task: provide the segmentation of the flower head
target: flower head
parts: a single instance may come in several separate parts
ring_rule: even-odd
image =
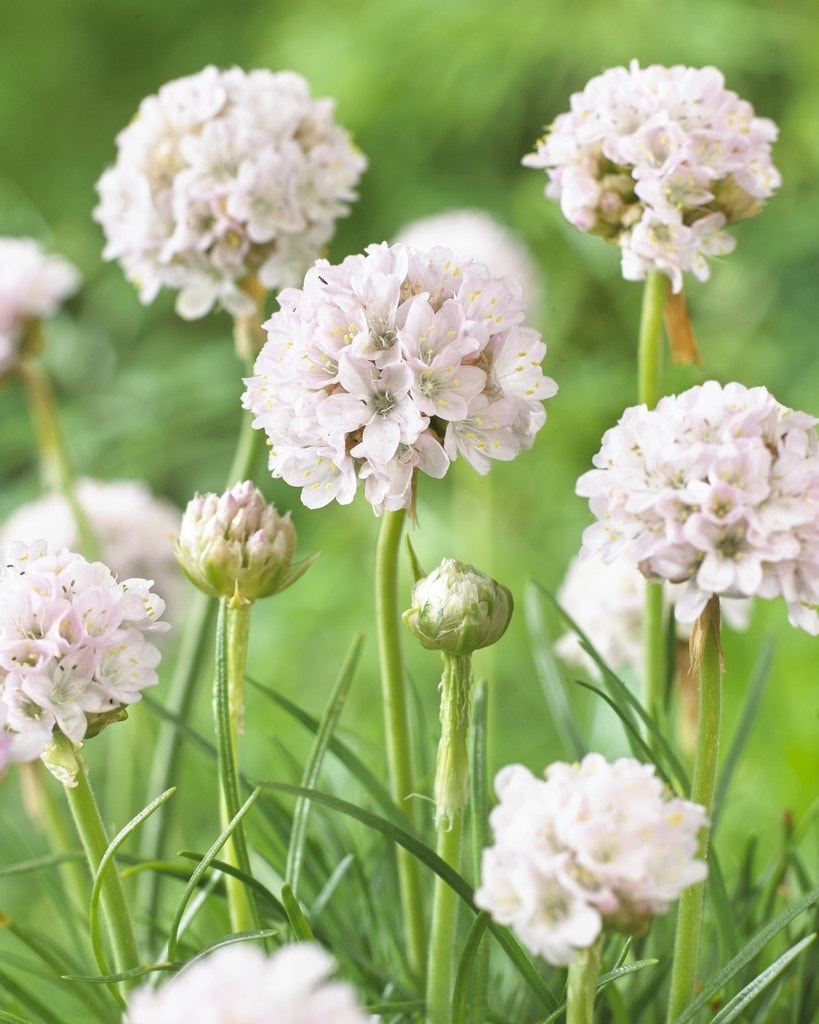
[[[402,246],[381,244],[334,266],[320,259],[307,273],[302,289],[287,289],[279,295],[281,309],[267,321],[268,339],[257,360],[243,400],[256,415],[255,426],[264,429],[272,443],[269,464],[272,474],[302,488],[302,501],[310,507],[351,502],[361,479],[367,499],[377,512],[412,507],[416,469],[440,479],[459,453],[481,473],[487,473],[492,459],[510,460],[532,444],[546,417],[542,402],[558,390],[539,366],[546,350],[538,332],[521,325],[525,307],[513,281],[494,279],[483,265],[459,258],[443,247],[424,253]]]
[[[76,746],[111,721],[121,720],[124,707],[139,700],[142,690],[157,683],[158,650],[145,636],[166,631],[167,624],[159,621],[165,602],[151,591],[149,580],[135,578],[118,581],[103,562],[92,563],[66,549],[54,550],[42,540],[29,545],[18,541],[0,549],[0,724],[4,731],[0,745],[10,760],[31,760],[44,752],[55,733],[61,733]]]
[[[76,483],[76,498],[87,518],[101,557],[119,578],[139,577],[152,579],[158,592],[162,594],[170,614],[182,608],[188,594],[186,583],[174,556],[171,538],[179,529],[182,511],[170,502],[153,495],[147,485],[139,481],[103,481],[81,477]],[[55,549],[64,548],[75,551],[81,544],[80,532],[68,501],[63,494],[53,493],[18,507],[0,527],[0,545],[18,540],[28,543],[43,538]]]
[[[489,912],[496,921],[513,927],[527,947],[557,965],[568,965],[576,949],[592,947],[603,929],[640,935],[646,931],[653,916],[663,913],[685,888],[702,880],[708,871],[704,862],[696,858],[698,831],[708,823],[702,806],[668,796],[651,766],[626,757],[609,764],[600,754],[588,754],[580,764],[555,763],[546,770],[544,781],[519,764],[507,766],[499,772],[494,783],[500,802],[489,815],[496,843],[483,852],[481,884],[475,894],[475,904]]]
[[[80,283],[80,274],[72,264],[60,256],[47,254],[39,243],[32,239],[5,237],[0,239],[0,379],[14,369],[33,323],[56,313],[62,302],[76,291]]]
[[[147,986],[137,990],[131,996],[125,1018],[128,1024],[176,1024],[183,1020],[207,1020],[208,1024],[266,1024],[273,1019],[279,1024],[366,1024],[370,1019],[361,1008],[351,987],[343,982],[328,980],[333,961],[323,950],[311,944],[299,943],[282,947],[269,957],[256,947],[244,943],[226,946],[188,966],[168,982],[154,989]]]
[[[183,570],[197,587],[209,595],[247,603],[277,593],[296,581],[317,556],[291,566],[296,544],[296,532],[288,514],[281,516],[249,480],[237,484],[221,496],[211,493],[195,496],[188,504],[183,516],[179,537],[175,544],[176,556]]]
[[[523,159],[525,165],[548,170],[547,196],[560,202],[564,215],[574,226],[621,246],[623,277],[641,281],[648,271],[661,271],[671,279],[674,292],[681,291],[684,272],[706,281],[710,271],[704,256],[731,252],[736,242],[723,228],[758,211],[763,200],[771,196],[782,181],[769,153],[778,131],[772,120],[755,116],[752,106],[725,87],[723,75],[714,67],[696,68],[651,66],[643,69],[633,60],[628,68],[616,67],[592,79],[582,92],[571,96],[571,111],[558,116],[533,153]]]
[[[792,623],[819,634],[819,460],[814,417],[782,407],[764,387],[748,388],[734,382],[723,387],[712,380],[680,395],[664,397],[653,411],[641,405],[627,409],[617,425],[605,434],[600,452],[593,459],[595,467],[577,480],[577,493],[590,499],[590,508],[597,521],[584,531],[582,556],[598,554],[607,562],[623,553],[637,564],[646,577],[687,584],[675,605],[678,621],[694,622],[712,595],[735,598],[784,596]]]
[[[347,213],[366,161],[334,119],[332,100],[311,100],[306,80],[295,72],[245,71],[235,67],[224,72],[210,65],[197,74],[172,81],[141,102],[137,117],[117,136],[118,159],[97,182],[100,201],[94,213],[106,236],[105,259],[118,259],[145,303],[152,301],[162,286],[179,290],[176,311],[187,319],[202,317],[218,302],[236,317],[255,314],[255,303],[241,287],[242,280],[255,275],[266,289],[296,283],[332,235],[336,218]]]
[[[413,589],[412,608],[404,613],[404,621],[413,634],[428,648],[458,655],[464,655],[497,642],[506,630],[512,616],[513,600],[509,590],[479,570],[448,557],[431,573],[417,581]]]

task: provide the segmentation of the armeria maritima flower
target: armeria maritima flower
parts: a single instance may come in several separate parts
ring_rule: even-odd
[[[560,202],[565,217],[576,227],[621,246],[623,277],[641,281],[648,271],[661,271],[671,278],[674,292],[680,292],[684,273],[690,272],[703,281],[710,275],[706,255],[731,252],[736,242],[723,228],[758,211],[760,204],[778,188],[782,179],[771,161],[771,145],[778,133],[772,120],[755,116],[752,105],[725,88],[724,77],[715,67],[653,66],[641,69],[635,60],[627,67],[615,67],[592,79],[581,92],[571,96],[571,110],[557,117],[524,165],[546,169],[549,179],[545,195]]]
[[[782,596],[787,602],[790,621],[813,634],[819,633],[819,460],[814,417],[781,406],[765,388],[708,382],[676,396],[666,396],[653,411],[642,405],[627,409],[616,426],[606,432],[592,469],[577,480],[577,493],[588,498],[596,521],[584,531],[582,555],[598,555],[608,562],[622,554],[632,560],[648,578],[687,583],[676,603],[676,617],[683,622],[694,622],[712,595],[735,598]]]
[[[3,237],[0,241],[0,378],[14,369],[32,322],[55,314],[64,300],[76,291],[80,283],[80,273],[70,262],[60,256],[48,254],[38,242],[29,238]]]
[[[321,259],[308,271],[302,289],[286,289],[279,297],[281,309],[265,323],[269,337],[257,360],[243,400],[271,441],[270,472],[302,490],[302,501],[310,507],[352,502],[359,480],[364,480],[366,498],[378,513],[412,506],[415,470],[440,478],[459,453],[482,475],[489,470],[492,459],[510,460],[531,445],[546,416],[542,401],[557,392],[555,382],[544,376],[540,365],[547,349],[536,331],[521,325],[525,308],[516,281],[493,278],[484,266],[439,247],[427,253],[387,243],[373,246],[335,266]]]
[[[167,624],[159,621],[165,602],[150,590],[150,580],[135,578],[118,581],[103,562],[91,562],[67,550],[53,550],[44,542],[15,542],[0,549],[0,726],[7,735],[2,737],[9,760],[31,760],[42,754],[55,732],[60,732],[76,745],[122,715],[122,708],[141,699],[141,691],[157,682],[156,668],[161,655],[145,635],[166,631]]]
[[[663,913],[685,888],[704,879],[707,865],[696,857],[698,832],[708,821],[702,806],[667,795],[652,766],[626,757],[609,764],[600,754],[591,753],[575,766],[559,762],[547,768],[544,781],[519,764],[507,766],[496,775],[495,786],[500,802],[490,813],[495,843],[483,852],[480,888],[475,892],[475,903],[502,924],[511,925],[528,948],[555,965],[569,965],[575,950],[593,946],[603,929],[637,935],[645,933],[653,916]]]
[[[244,278],[255,277],[268,289],[297,283],[333,233],[336,219],[347,213],[366,161],[334,119],[332,100],[311,100],[306,79],[293,72],[206,68],[197,74],[172,81],[141,102],[137,117],[117,136],[118,156],[115,165],[104,172],[97,186],[100,200],[94,214],[106,233],[105,259],[118,259],[145,303],[152,301],[162,286],[179,290],[176,311],[187,319],[202,317],[218,302],[236,317],[253,316],[255,304],[240,285]]]
[[[306,1024],[368,1024],[370,1018],[361,1008],[352,988],[346,983],[329,979],[333,961],[324,951],[312,944],[296,943],[278,949],[272,956],[249,944],[228,945],[189,965],[168,982],[155,988],[145,987],[133,992],[124,1018],[128,1024],[176,1024],[184,1020],[198,1020],[212,1024]]]

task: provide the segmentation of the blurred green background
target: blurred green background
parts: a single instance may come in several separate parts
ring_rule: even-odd
[[[221,490],[234,442],[242,385],[225,314],[186,324],[174,318],[170,294],[144,309],[116,265],[101,262],[102,234],[91,218],[95,181],[115,155],[114,138],[146,96],[168,80],[198,71],[208,63],[300,71],[318,96],[335,96],[338,116],[370,161],[351,217],[341,222],[329,254],[332,260],[392,236],[407,221],[454,207],[483,207],[524,236],[539,263],[547,291],[541,327],[549,347],[544,369],[561,387],[533,451],[479,479],[459,462],[444,481],[421,480],[414,544],[427,569],[447,555],[475,563],[512,588],[520,608],[508,635],[480,667],[491,677],[493,767],[518,759],[537,770],[562,755],[533,668],[523,611],[523,591],[529,578],[555,589],[579,543],[588,512],[573,490],[607,428],[636,397],[635,346],[641,288],[621,280],[617,251],[572,230],[542,194],[546,176],[519,164],[543,129],[595,73],[637,57],[641,63],[717,64],[732,88],[781,125],[774,156],[785,183],[760,216],[735,228],[737,251],[714,266],[711,282],[686,287],[703,368],[666,368],[666,390],[678,391],[708,377],[766,385],[781,402],[819,415],[819,45],[819,8],[814,0],[777,5],[749,0],[585,0],[584,4],[558,0],[393,0],[201,3],[196,0],[1,0],[0,10],[0,234],[31,234],[80,265],[86,285],[51,327],[45,361],[54,378],[73,455],[83,473],[108,479],[138,476],[182,507],[195,490]],[[250,671],[318,712],[354,633],[368,633],[365,657],[345,717],[346,728],[375,768],[382,763],[370,581],[377,524],[364,501],[309,513],[286,485],[266,480],[263,487],[280,508],[292,508],[303,555],[321,549],[322,559],[293,590],[256,608]],[[814,799],[819,771],[816,667],[819,641],[791,630],[779,604],[757,609],[752,632],[726,640],[726,738],[730,738],[750,672],[769,637],[776,649],[762,710],[736,784],[728,829],[741,838],[751,827],[769,835],[786,807],[800,820]],[[0,392],[0,517],[39,492],[34,445],[21,394],[13,385]],[[102,734],[89,755],[136,779],[132,798],[108,809],[117,825],[138,809],[152,717],[138,708],[141,729],[119,726]],[[249,770],[266,775],[292,771],[277,742],[299,750],[286,719],[273,717],[247,753]],[[412,674],[434,735],[438,664],[436,656],[407,645]],[[14,778],[2,784],[0,811],[10,823],[18,808]],[[626,751],[615,731],[606,754]],[[15,845],[30,841],[4,824]],[[200,712],[206,724],[209,698],[203,691]],[[262,713],[251,695],[249,718]]]

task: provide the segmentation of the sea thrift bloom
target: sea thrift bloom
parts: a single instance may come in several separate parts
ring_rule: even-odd
[[[412,507],[416,469],[439,479],[459,453],[481,474],[488,472],[492,459],[510,460],[531,445],[546,416],[542,401],[557,392],[555,383],[543,375],[540,364],[547,350],[537,332],[521,325],[525,306],[513,281],[493,278],[484,266],[440,247],[425,254],[402,245],[380,244],[335,266],[321,259],[307,272],[303,289],[287,289],[279,295],[281,309],[265,323],[269,337],[258,358],[243,401],[256,415],[254,425],[265,430],[271,442],[269,465],[272,474],[302,488],[302,501],[311,508],[352,501],[360,479],[375,513]]]
[[[505,631],[511,619],[513,608],[513,599],[509,590],[478,569],[447,557],[433,572],[419,580],[413,588],[412,608],[404,613],[404,622],[425,647],[458,655],[466,655],[497,642]]]
[[[643,621],[645,606],[645,578],[632,560],[623,554],[609,563],[597,558],[573,558],[557,593],[558,603],[589,639],[600,656],[613,672],[629,671],[638,679],[643,679],[644,665]],[[555,653],[565,661],[580,667],[595,678],[600,678],[600,671],[596,663],[583,648],[576,633],[568,631],[555,643]],[[748,600],[725,599],[722,603],[723,621],[737,631],[748,628],[751,604]],[[683,585],[664,583],[665,608],[672,608],[683,591]],[[687,640],[690,632],[690,624],[675,622],[678,639]]]
[[[621,246],[623,277],[641,281],[648,271],[660,271],[670,277],[674,293],[681,291],[684,272],[706,281],[710,272],[705,256],[730,252],[736,241],[722,229],[738,220],[753,215],[781,184],[781,176],[771,161],[771,145],[778,133],[773,121],[755,116],[752,106],[725,87],[723,75],[714,67],[697,69],[680,66],[642,68],[633,60],[628,69],[617,66],[592,79],[582,92],[571,96],[571,111],[558,116],[532,154],[522,160],[526,166],[547,169],[546,196],[560,202],[563,213],[573,226]]]
[[[5,237],[0,239],[0,379],[15,368],[32,322],[55,314],[64,300],[76,291],[80,283],[80,274],[72,264],[60,256],[47,254],[39,243],[32,239]]]
[[[178,532],[182,511],[168,501],[155,497],[144,483],[137,481],[102,481],[81,477],[76,484],[76,498],[88,521],[101,558],[120,579],[139,577],[153,580],[155,589],[164,596],[170,614],[174,608],[181,608],[189,592],[175,558],[171,538]],[[29,543],[42,538],[54,549],[78,550],[81,543],[80,534],[69,504],[64,495],[53,493],[18,507],[0,527],[0,546],[17,540]]]
[[[136,118],[117,137],[118,159],[97,182],[100,201],[94,213],[106,236],[105,259],[118,259],[145,303],[151,302],[162,286],[180,290],[175,309],[185,319],[202,317],[218,302],[236,317],[255,315],[255,305],[240,283],[253,275],[268,289],[296,283],[333,234],[336,219],[347,213],[366,162],[334,120],[332,100],[311,100],[307,82],[297,73],[233,68],[223,72],[210,65],[199,73],[173,81],[142,101]]]
[[[606,432],[592,469],[577,480],[577,493],[590,499],[590,508],[597,521],[584,531],[581,556],[600,555],[605,562],[625,554],[650,579],[665,579],[686,584],[675,606],[678,621],[693,623],[711,597],[785,597],[791,623],[813,634],[819,633],[819,458],[814,417],[782,407],[765,388],[709,382],[678,395],[664,397],[653,411],[642,405],[627,409],[616,426]]]
[[[211,493],[195,496],[188,504],[183,517],[179,537],[175,544],[176,557],[183,570],[197,587],[212,596],[234,600],[246,604],[281,591],[296,581],[314,560],[316,556],[291,566],[296,544],[296,532],[288,514],[281,516],[250,481],[236,484],[221,496]]]
[[[591,753],[579,764],[554,763],[545,771],[545,782],[520,765],[508,765],[497,774],[494,785],[500,801],[490,814],[495,844],[483,851],[481,881],[474,902],[500,923],[512,926],[526,946],[555,965],[569,965],[575,950],[592,947],[603,930],[643,935],[654,916],[665,912],[684,889],[703,880],[707,872],[706,863],[696,858],[698,831],[708,823],[702,806],[667,795],[652,766],[626,757],[609,764],[601,755]]]
[[[122,719],[124,707],[141,699],[141,691],[157,682],[158,651],[145,635],[160,633],[169,627],[159,620],[165,603],[150,590],[150,581],[138,578],[118,581],[103,562],[91,562],[67,550],[54,550],[42,540],[29,545],[18,541],[0,549],[0,699],[6,747],[10,742],[12,760],[31,760],[44,752],[54,733],[60,732],[77,746],[112,721]]]
[[[523,240],[511,229],[497,220],[488,212],[477,209],[452,209],[441,213],[410,222],[399,230],[394,240],[412,248],[423,251],[442,246],[484,264],[495,277],[513,276],[520,285],[527,302],[527,320],[536,323],[543,304],[542,274]]]
[[[226,946],[191,964],[168,982],[155,988],[145,986],[132,994],[125,1017],[126,1024],[177,1024],[185,1020],[196,1020],[213,1024],[307,1024],[368,1024],[370,1018],[362,1009],[351,987],[343,982],[328,980],[333,965],[331,958],[317,946],[301,943],[282,947],[269,957],[259,948],[243,943]]]

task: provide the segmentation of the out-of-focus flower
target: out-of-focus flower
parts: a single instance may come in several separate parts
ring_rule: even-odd
[[[564,215],[575,227],[621,246],[623,277],[641,281],[649,270],[664,272],[671,280],[674,293],[681,291],[684,273],[690,272],[703,281],[710,273],[705,256],[730,252],[736,241],[722,229],[755,213],[782,181],[771,160],[771,143],[777,138],[777,127],[770,119],[755,117],[752,105],[725,88],[723,75],[715,67],[653,66],[642,68],[633,60],[629,67],[610,68],[571,97],[571,111],[558,116],[532,153],[522,160],[526,166],[546,169],[549,177],[545,195],[560,202]]]
[[[540,364],[547,350],[538,333],[522,325],[525,306],[512,279],[498,280],[483,266],[440,247],[426,254],[399,244],[369,246],[365,254],[350,256],[336,267],[321,259],[306,274],[303,289],[286,289],[279,297],[281,309],[264,325],[269,333],[242,401],[257,415],[253,425],[266,431],[271,443],[269,466],[273,475],[302,488],[302,501],[311,508],[352,501],[360,479],[365,482],[365,496],[376,512],[412,507],[416,469],[439,479],[459,453],[482,475],[489,470],[492,459],[510,460],[530,446],[547,416],[541,402],[556,392],[555,382],[544,376]]]
[[[512,276],[520,285],[527,304],[527,320],[537,324],[542,309],[544,292],[541,273],[532,255],[519,235],[485,211],[477,209],[453,209],[414,221],[400,228],[394,240],[414,249],[427,251],[437,246],[442,246],[484,264],[492,274],[498,277]]]
[[[171,538],[178,532],[182,511],[169,501],[157,498],[144,483],[137,481],[102,481],[81,477],[76,483],[76,498],[88,521],[101,558],[119,578],[139,577],[151,580],[158,593],[162,594],[170,614],[182,608],[187,586],[175,559]],[[55,549],[77,550],[81,544],[80,532],[67,500],[62,494],[54,493],[19,506],[0,527],[0,545],[17,540],[28,543],[43,538]]]
[[[160,621],[165,602],[150,590],[150,581],[135,578],[118,581],[104,563],[89,561],[67,550],[52,550],[45,541],[28,545],[18,541],[0,549],[0,702],[3,706],[4,743],[10,760],[30,760],[42,754],[57,731],[77,745],[112,721],[121,720],[124,707],[139,700],[144,689],[156,683],[159,651],[145,636],[165,631],[169,626]]]
[[[603,929],[639,935],[647,930],[653,917],[664,912],[683,890],[706,877],[706,863],[697,859],[698,833],[708,822],[703,806],[667,795],[652,766],[625,757],[609,764],[600,754],[588,754],[580,764],[553,763],[545,772],[545,782],[520,765],[508,765],[496,775],[495,786],[500,802],[489,815],[496,844],[483,851],[481,884],[475,894],[475,903],[500,923],[511,925],[528,948],[556,965],[569,965],[575,950],[593,946]]]
[[[417,581],[413,589],[412,608],[404,613],[404,622],[425,647],[458,655],[470,654],[479,649],[494,644],[504,633],[511,619],[513,608],[513,599],[509,590],[479,570],[448,557],[431,573]]]
[[[249,480],[237,484],[220,496],[212,493],[196,496],[187,504],[175,549],[177,560],[192,582],[207,594],[246,604],[281,591],[296,581],[315,560],[314,556],[295,565],[291,564],[296,545],[296,532],[288,514],[281,516]]]
[[[29,238],[1,237],[0,242],[0,379],[14,369],[25,345],[31,325],[42,318],[54,315],[64,300],[74,293],[80,285],[80,272],[63,257],[48,254],[38,242]]]
[[[643,622],[645,603],[645,577],[625,554],[608,563],[598,558],[573,558],[557,594],[558,603],[589,639],[605,663],[615,672],[627,669],[638,679],[642,679],[644,672]],[[567,662],[579,666],[596,678],[600,678],[600,671],[596,663],[583,648],[576,633],[569,631],[559,638],[555,645],[555,653]],[[735,630],[747,629],[750,619],[751,601],[725,598],[721,603],[724,620]],[[664,589],[666,607],[673,606],[684,586],[665,582]],[[688,639],[690,624],[676,622],[676,630],[679,640]]]
[[[244,943],[226,946],[188,966],[168,982],[155,988],[144,987],[132,993],[125,1017],[127,1024],[175,1024],[187,1020],[205,1021],[209,1024],[307,1024],[367,1024],[371,1019],[362,1009],[352,988],[346,983],[329,979],[333,961],[324,951],[311,944],[300,943],[282,947],[269,957],[256,947]]]
[[[105,259],[118,259],[145,303],[151,302],[162,286],[180,291],[175,309],[185,319],[202,317],[218,302],[235,317],[254,316],[256,304],[242,287],[243,280],[254,276],[269,290],[297,283],[333,233],[336,219],[347,213],[366,161],[335,120],[332,100],[311,100],[306,79],[293,72],[206,68],[197,74],[171,81],[141,102],[137,117],[117,136],[118,158],[97,182],[100,201],[94,213],[106,236]]]
[[[676,603],[676,616],[680,622],[694,622],[711,596],[785,598],[791,623],[813,634],[819,633],[819,462],[814,417],[781,406],[765,388],[709,381],[677,396],[666,396],[653,411],[642,405],[627,409],[616,426],[606,432],[592,469],[577,480],[577,494],[588,498],[596,521],[584,531],[581,557],[598,555],[606,562],[625,554],[650,579],[687,583]]]

